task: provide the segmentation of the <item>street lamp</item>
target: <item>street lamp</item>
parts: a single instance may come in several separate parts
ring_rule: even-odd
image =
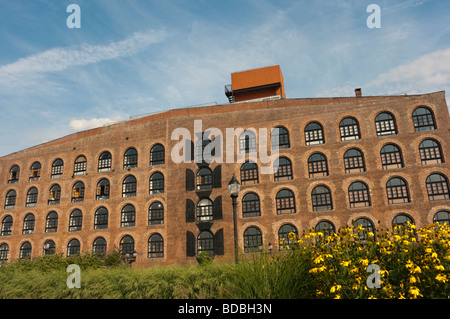
[[[131,267],[132,263],[136,261],[137,253],[138,252],[134,251],[132,252],[126,253],[125,255],[125,259],[129,265],[131,269]]]
[[[233,173],[233,176],[228,184],[228,190],[232,199],[233,211],[234,236],[234,240],[235,260],[235,264],[238,264],[238,256],[237,225],[237,215],[236,211],[237,203],[237,197],[239,196],[240,188],[240,184]]]

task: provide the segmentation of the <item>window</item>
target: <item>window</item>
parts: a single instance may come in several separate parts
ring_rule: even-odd
[[[50,188],[49,193],[48,205],[60,204],[61,189],[59,185],[57,183]]]
[[[87,160],[85,156],[81,155],[76,158],[74,165],[74,176],[83,175],[85,175],[86,174]]]
[[[271,140],[272,150],[285,149],[286,149],[290,148],[289,133],[287,129],[283,127],[277,127],[272,130],[271,135]]]
[[[361,182],[354,182],[349,186],[348,193],[350,206],[351,208],[364,207],[371,206],[370,199],[369,190],[366,184]]]
[[[240,135],[239,140],[239,153],[251,153],[256,152],[257,149],[256,144],[256,135],[253,131],[249,130],[246,130]]]
[[[212,172],[209,168],[203,167],[205,168],[202,168],[197,172],[196,187],[197,190],[210,189],[212,188],[213,184],[213,176]]]
[[[446,226],[450,226],[450,212],[446,211],[440,211],[436,213],[433,218],[433,223],[446,224],[448,225]]]
[[[331,192],[328,188],[328,187],[322,185],[318,185],[320,186],[317,186],[313,189],[311,194],[312,204],[313,211],[315,211],[332,210],[333,208]]]
[[[203,231],[198,235],[197,242],[197,252],[199,255],[204,252],[209,253],[207,254],[211,256],[214,255],[214,235],[209,231]]]
[[[92,250],[94,254],[99,255],[101,256],[106,255],[107,244],[106,240],[102,237],[99,237],[94,240]]]
[[[45,231],[47,233],[52,233],[57,231],[58,221],[58,215],[56,212],[52,211],[53,212],[49,212],[46,218]]]
[[[296,242],[295,240],[291,240],[292,238],[291,234],[298,236],[298,231],[296,227],[290,224],[286,224],[281,227],[280,228],[278,232],[278,243],[286,244],[288,245],[297,243]]]
[[[341,138],[341,141],[345,141],[354,140],[360,139],[360,134],[358,122],[354,118],[348,117],[342,120],[339,125],[340,134]]]
[[[129,175],[123,180],[122,189],[122,197],[131,197],[136,196],[136,188],[137,182],[135,177],[131,175]]]
[[[105,207],[101,207],[97,209],[94,216],[94,229],[107,229],[108,227],[108,211]]]
[[[413,219],[405,214],[398,214],[392,221],[392,227],[395,233],[400,234],[404,234],[406,229],[408,229],[407,224],[405,223],[409,222],[410,224],[414,224],[414,223]],[[396,226],[400,226],[401,227],[396,227]]]
[[[421,106],[423,107],[418,107],[413,113],[412,115],[414,127],[416,132],[423,131],[433,130],[436,129],[436,124],[435,124],[433,112],[427,107]]]
[[[389,180],[386,185],[386,189],[388,201],[389,204],[393,204],[406,203],[410,202],[410,199],[408,187],[406,181],[403,179],[398,177],[394,177]]]
[[[308,167],[309,177],[312,178],[319,177],[328,176],[328,172],[327,161],[326,157],[323,154],[319,153],[313,153],[308,159]]]
[[[444,175],[435,173],[428,176],[426,180],[426,185],[428,196],[429,201],[442,200],[450,199],[449,190],[449,185],[447,179]]]
[[[243,196],[242,201],[242,215],[244,218],[249,217],[261,216],[260,205],[260,200],[257,194],[253,193],[248,193]]]
[[[148,243],[148,258],[163,258],[164,256],[164,242],[162,236],[159,234],[154,234],[149,238]]]
[[[20,248],[19,258],[22,259],[30,259],[31,257],[32,247],[30,243],[28,242],[26,242],[22,244]]]
[[[30,213],[26,215],[24,219],[23,226],[22,234],[33,234],[35,225],[35,218],[33,214]]]
[[[335,233],[335,228],[333,224],[331,222],[327,221],[320,221],[315,227],[315,231],[317,232],[321,231],[324,235],[324,237],[326,237],[334,233]]]
[[[397,133],[396,125],[395,120],[392,114],[385,112],[378,114],[376,118],[375,119],[375,124],[376,128],[377,136],[396,135]]]
[[[380,153],[382,166],[384,170],[399,168],[405,167],[404,166],[404,165],[401,151],[400,151],[399,147],[393,144],[387,144],[381,149]]]
[[[363,153],[359,150],[354,148],[346,151],[344,155],[344,165],[346,174],[365,172],[365,163]]]
[[[78,209],[76,209],[70,214],[69,219],[69,232],[78,231],[80,231],[82,228],[82,212]]]
[[[317,122],[311,122],[306,126],[304,131],[305,137],[305,143],[307,146],[314,145],[325,144],[323,129],[322,125]]]
[[[38,197],[38,192],[37,188],[33,187],[32,188],[28,190],[26,198],[26,207],[35,207],[37,203]]]
[[[150,165],[160,165],[165,163],[165,151],[164,146],[160,145],[162,144],[158,144],[154,146],[153,146],[150,152]]]
[[[9,170],[8,184],[13,184],[18,183],[19,180],[20,170],[19,166],[15,165]]]
[[[80,182],[76,182],[73,187],[72,190],[72,197],[71,201],[74,202],[79,202],[84,201],[84,197],[85,189],[84,183]]]
[[[135,207],[129,203],[122,208],[121,215],[121,227],[130,227],[135,226]]]
[[[119,247],[120,250],[123,255],[133,253],[135,250],[134,244],[135,245],[133,237],[127,235],[123,237],[120,242]]]
[[[419,146],[419,152],[421,160],[422,165],[429,165],[442,163],[444,162],[442,153],[440,145],[438,142],[432,139],[426,139],[421,142]]]
[[[369,219],[365,218],[359,218],[353,223],[354,229],[354,233],[355,231],[357,235],[359,239],[360,240],[364,240],[373,239],[374,237],[374,226],[372,222]]]
[[[160,194],[164,193],[164,177],[162,173],[158,172],[155,173],[150,176],[149,187],[149,194]]]
[[[0,246],[0,261],[6,261],[8,260],[9,250],[9,246],[5,243],[1,245]]]
[[[63,162],[61,159],[57,159],[53,162],[51,170],[51,177],[52,179],[61,178],[63,174],[64,163]]]
[[[73,239],[71,240],[70,240],[67,246],[67,257],[75,255],[79,255],[80,253],[80,243],[77,239]]]
[[[138,156],[137,152],[135,148],[130,148],[125,152],[123,162],[123,168],[126,169],[136,168],[137,166],[138,160]]]
[[[213,220],[213,204],[211,200],[207,198],[200,200],[197,205],[197,221],[208,221]]]
[[[241,183],[242,185],[255,184],[259,183],[258,171],[258,167],[256,163],[250,162],[246,162],[241,166],[240,171],[241,179]]]
[[[5,209],[13,209],[15,208],[16,200],[16,192],[17,191],[13,190],[8,191],[8,192],[6,196],[5,203]]]
[[[56,246],[53,240],[46,240],[43,247],[43,255],[53,255],[55,254]]]
[[[105,151],[99,156],[98,163],[98,172],[108,172],[111,170],[112,164],[112,157],[110,153],[111,152]]]
[[[260,230],[256,227],[250,227],[245,230],[243,237],[244,237],[244,252],[247,253],[252,252],[256,252],[260,251],[260,247],[262,247],[262,234]]]
[[[293,179],[293,173],[291,161],[286,157],[279,157],[274,163],[274,182],[291,180]]]
[[[108,179],[104,178],[97,183],[96,194],[96,200],[104,200],[109,199],[110,189],[110,183]]]
[[[159,225],[164,223],[164,209],[163,205],[159,202],[154,202],[149,206],[148,217],[148,225]]]
[[[291,191],[287,189],[283,189],[278,192],[276,196],[276,207],[277,213],[278,215],[285,214],[289,214],[296,213],[295,203],[295,199],[294,195]]]
[[[35,181],[39,180],[41,171],[41,164],[38,162],[34,162],[36,163],[33,163],[30,170],[30,174],[29,181]]]
[[[10,215],[8,215],[3,218],[2,223],[1,232],[1,236],[10,236],[12,231],[13,219]]]

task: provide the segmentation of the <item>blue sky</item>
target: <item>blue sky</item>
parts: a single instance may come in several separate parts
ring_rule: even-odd
[[[426,0],[335,0],[331,1],[255,0],[186,0],[182,1],[124,0],[13,0],[0,0],[0,156],[86,129],[128,119],[133,116],[206,103],[227,104],[223,86],[229,84],[231,72],[277,64],[282,68],[287,98],[334,96],[352,96],[354,88],[361,87],[363,95],[412,94],[448,90],[450,86],[450,1]],[[78,4],[81,10],[81,29],[71,29],[66,26],[67,8],[71,4]],[[372,2],[381,8],[381,28],[368,28],[366,21],[370,14],[365,10]]]

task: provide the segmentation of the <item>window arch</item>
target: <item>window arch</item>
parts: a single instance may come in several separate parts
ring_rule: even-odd
[[[28,213],[24,218],[23,225],[22,234],[32,234],[34,233],[35,223],[35,218],[33,214],[32,213]]]
[[[426,180],[426,185],[428,196],[429,201],[442,200],[450,199],[449,186],[448,180],[444,174],[433,173],[428,176]]]
[[[55,254],[56,246],[54,241],[52,240],[46,240],[43,246],[43,255],[53,255]]]
[[[132,147],[125,151],[123,161],[123,168],[126,169],[136,168],[138,163],[138,154],[136,149]]]
[[[291,180],[293,179],[293,171],[291,161],[286,157],[280,157],[275,161],[273,166],[274,172],[274,182]]]
[[[285,214],[291,214],[296,213],[295,203],[295,199],[294,195],[292,191],[288,189],[281,189],[276,195],[276,207],[277,213],[278,215]]]
[[[55,185],[52,185],[49,191],[49,194],[48,205],[60,204],[61,191],[61,187],[57,184],[53,184]]]
[[[15,166],[11,167],[10,172],[9,170],[8,184],[13,184],[18,183],[20,174],[20,167],[17,165],[13,165]]]
[[[124,178],[122,185],[122,197],[131,197],[136,196],[137,181],[135,177],[132,175],[128,175],[128,176]]]
[[[397,129],[395,119],[393,115],[391,113],[387,112],[383,112],[379,114],[378,114],[375,119],[375,123],[377,136],[397,135]]]
[[[290,239],[292,238],[290,235],[291,233],[298,237],[298,231],[296,227],[291,224],[285,224],[279,228],[278,233],[278,243],[282,244],[286,244],[290,245],[291,244],[295,244],[295,241]]]
[[[30,174],[29,181],[35,181],[39,180],[41,172],[41,164],[38,162],[34,162],[31,167],[30,170]]]
[[[8,215],[7,215],[3,218],[2,222],[1,231],[1,236],[10,236],[12,232],[13,220],[12,216]]]
[[[82,228],[82,214],[81,210],[77,209],[73,210],[69,217],[69,232],[78,231],[80,231]]]
[[[5,209],[13,209],[15,208],[16,200],[16,192],[15,190],[11,190],[7,192],[5,200]]]
[[[112,164],[112,156],[110,152],[106,151],[99,156],[98,161],[98,172],[108,172],[111,170]]]
[[[248,129],[247,128],[239,137],[239,153],[253,153],[257,151],[256,140],[256,135],[252,130]]]
[[[213,183],[213,175],[212,170],[206,167],[202,167],[197,173],[196,182],[196,189],[199,190],[208,189],[212,189]]]
[[[94,240],[92,250],[94,254],[99,255],[101,256],[106,255],[107,245],[107,244],[106,240],[102,237],[99,237]]]
[[[364,207],[371,206],[369,190],[368,186],[364,183],[359,181],[355,182],[354,182],[349,186],[348,190],[349,202],[351,208]]]
[[[211,256],[214,255],[214,236],[210,231],[204,230],[206,231],[201,231],[197,238],[197,254],[199,255],[204,252],[209,253],[207,254]]]
[[[154,234],[149,237],[148,244],[148,258],[163,258],[164,256],[164,244],[163,237],[159,234]]]
[[[107,208],[103,207],[99,207],[95,212],[94,217],[94,229],[107,229],[108,227],[108,212]]]
[[[433,130],[437,128],[436,125],[433,112],[432,113],[431,109],[425,106],[421,106],[417,108],[413,112],[412,116],[414,127],[416,132],[423,131]]]
[[[323,154],[319,153],[314,153],[308,157],[308,169],[309,177],[311,178],[328,176],[329,175],[327,162],[327,158]]]
[[[442,150],[440,144],[440,143],[433,139],[425,139],[420,143],[419,148],[419,152],[421,160],[422,165],[429,165],[442,163],[444,162]]]
[[[317,122],[312,122],[308,124],[307,124],[304,131],[305,137],[305,143],[307,146],[314,145],[324,144],[325,142],[323,128],[321,124]]]
[[[325,235],[323,236],[326,237],[334,233],[335,233],[335,226],[330,221],[326,220],[322,221],[320,221],[317,225],[316,223],[315,230],[316,232],[320,231],[321,232]]]
[[[313,189],[311,193],[312,205],[313,211],[333,210],[332,197],[331,192],[329,188],[323,185],[318,185]]]
[[[208,221],[213,220],[213,203],[209,198],[205,198],[200,200],[197,204],[197,221]]]
[[[373,234],[375,234],[374,230],[375,230],[373,223],[368,219],[363,217],[356,220],[353,224],[354,228],[355,226],[354,231],[357,235],[359,239],[360,240],[364,240],[373,239],[375,235]]]
[[[398,177],[394,177],[389,180],[386,185],[386,189],[388,201],[389,204],[393,204],[406,203],[410,202],[410,197],[407,182],[402,178]]]
[[[121,227],[130,227],[135,226],[135,217],[136,211],[135,213],[135,208],[132,204],[128,204],[124,206],[121,211]]]
[[[160,165],[165,163],[165,150],[164,146],[160,144],[156,144],[151,148],[150,155],[150,165]]]
[[[433,218],[433,223],[446,224],[449,226],[450,226],[450,212],[448,211],[440,211],[436,213]]]
[[[28,241],[22,244],[20,248],[19,257],[21,259],[27,259],[31,258],[32,246]]]
[[[83,155],[81,155],[77,157],[74,163],[74,171],[73,175],[76,176],[81,175],[85,175],[86,173],[87,164],[87,160],[85,156]]]
[[[149,183],[149,193],[152,194],[160,194],[164,193],[164,176],[163,174],[159,172],[155,172],[155,173],[151,175]]]
[[[289,133],[288,130],[284,127],[280,126],[273,129],[272,128],[271,137],[271,144],[272,150],[285,149],[291,148],[290,147]]]
[[[46,217],[45,232],[48,233],[52,233],[57,231],[58,223],[58,214],[54,211],[52,211],[48,213]]]
[[[387,144],[381,148],[380,153],[382,166],[384,170],[400,168],[404,167],[403,159],[401,150],[400,149],[397,145],[393,144]]]
[[[133,253],[135,250],[135,243],[133,237],[129,235],[125,235],[121,240],[119,246],[120,252],[121,250],[122,255]]]
[[[397,214],[392,221],[392,227],[394,230],[394,232],[399,232],[399,230],[395,231],[395,226],[397,226],[406,227],[405,223],[409,222],[410,224],[414,224],[414,220],[409,216],[405,214]]]
[[[164,207],[159,201],[153,203],[149,206],[148,215],[148,225],[157,225],[164,224]]]
[[[0,245],[0,261],[6,261],[8,260],[9,252],[9,248],[8,244],[4,243]]]
[[[347,117],[340,121],[339,127],[341,140],[342,141],[357,140],[361,138],[360,136],[360,132],[359,125],[356,119],[352,117]]]
[[[104,178],[97,183],[96,192],[96,200],[104,200],[109,199],[110,191],[110,183],[108,179]]]
[[[64,163],[63,160],[58,158],[52,164],[51,173],[51,177],[52,179],[61,178],[63,174]]]
[[[245,230],[243,235],[244,239],[244,251],[245,253],[254,252],[258,252],[263,242],[262,238],[262,234],[259,228],[253,226],[251,227],[250,227]]]
[[[261,216],[260,205],[260,201],[259,196],[255,193],[251,192],[246,194],[245,194],[242,199],[242,215],[244,218],[248,217]]]
[[[240,169],[241,183],[242,185],[255,184],[259,183],[258,168],[258,167],[256,163],[247,161],[247,162],[242,165]]]
[[[345,173],[347,174],[365,172],[365,162],[363,152],[358,149],[354,148],[351,148],[344,153],[344,161]]]
[[[67,246],[67,257],[80,254],[80,248],[81,248],[79,240],[74,238],[75,239],[70,240]]]
[[[25,206],[28,207],[35,207],[37,203],[38,197],[38,189],[35,187],[33,187],[28,190],[26,198],[26,202]]]
[[[84,183],[80,181],[77,181],[72,188],[72,196],[71,201],[74,202],[79,202],[84,201],[84,197],[85,189]]]

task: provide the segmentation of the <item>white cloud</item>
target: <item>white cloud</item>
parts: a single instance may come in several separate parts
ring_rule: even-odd
[[[70,121],[69,126],[75,131],[80,131],[98,127],[105,125],[114,123],[123,120],[123,118],[119,116],[114,116],[116,117],[108,118],[102,118],[80,119],[74,119]]]

